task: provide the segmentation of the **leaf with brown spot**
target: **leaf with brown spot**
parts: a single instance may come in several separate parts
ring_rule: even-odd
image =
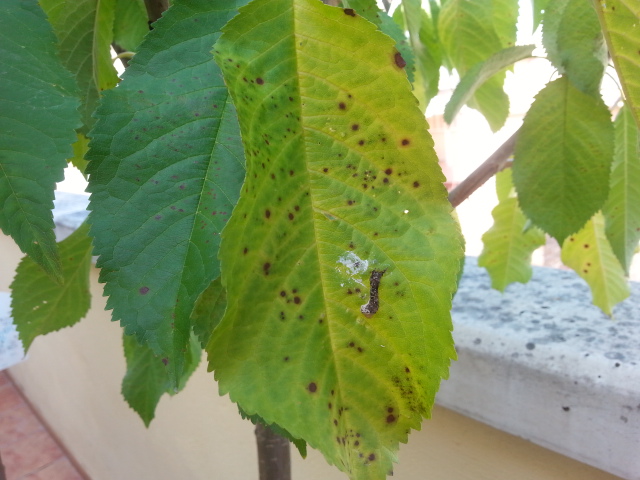
[[[624,271],[614,254],[604,231],[604,217],[599,211],[579,232],[564,241],[561,254],[562,262],[571,268],[588,283],[593,295],[593,303],[608,315],[612,315],[612,310],[615,305],[629,296],[630,290],[625,278]]]
[[[221,390],[250,414],[257,414],[307,442],[354,479],[383,478],[392,466],[399,443],[429,414],[440,379],[447,376],[450,359],[455,357],[451,334],[450,306],[463,251],[458,227],[452,216],[433,144],[404,72],[393,63],[394,42],[360,16],[352,17],[314,0],[256,0],[246,7],[225,27],[213,50],[237,109],[247,158],[248,173],[241,198],[224,232],[220,253],[222,280],[228,296],[228,307],[207,348],[210,369],[214,370]],[[369,278],[372,270],[386,271],[378,286],[379,310],[368,320],[359,309],[370,295]],[[243,78],[265,77],[264,86],[247,86]],[[274,104],[287,105],[286,114],[272,115]],[[387,423],[387,406],[394,405],[394,421]],[[385,184],[385,169],[399,173]],[[361,140],[382,147],[360,148]],[[287,221],[293,209],[295,221]],[[353,431],[360,435],[356,446]],[[248,254],[238,254],[246,245]]]

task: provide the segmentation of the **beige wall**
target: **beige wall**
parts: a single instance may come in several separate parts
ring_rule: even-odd
[[[36,339],[25,362],[11,368],[10,374],[92,480],[215,480],[258,479],[252,425],[241,420],[227,397],[219,397],[213,378],[202,363],[183,392],[173,398],[163,397],[157,410],[155,419],[148,430],[120,396],[120,383],[125,369],[119,326],[109,321],[109,313],[103,311],[105,303],[95,269],[92,273],[93,307],[87,318],[74,327]],[[412,433],[409,444],[401,448],[394,479],[405,480],[609,480],[617,478],[442,408],[435,408],[432,420],[423,423],[423,431]],[[329,480],[346,478],[335,469],[328,466],[317,452],[312,451],[304,462],[294,450],[292,454],[294,480]],[[20,253],[6,237],[0,236],[0,290],[7,291]]]

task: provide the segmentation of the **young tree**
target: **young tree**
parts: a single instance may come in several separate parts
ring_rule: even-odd
[[[385,478],[395,461],[397,448],[430,412],[438,386],[455,356],[449,311],[463,260],[463,242],[452,209],[470,192],[466,185],[499,171],[515,148],[513,168],[499,174],[495,226],[487,233],[480,263],[486,266],[497,289],[530,278],[530,253],[550,234],[563,246],[563,260],[591,284],[595,303],[607,312],[628,294],[624,276],[639,239],[638,140],[638,5],[618,0],[592,4],[586,0],[533,1],[535,24],[542,22],[544,49],[559,75],[538,94],[518,133],[471,179],[448,197],[424,116],[425,107],[437,93],[441,68],[457,71],[461,78],[444,114],[449,122],[465,103],[481,112],[495,131],[503,126],[510,108],[502,83],[512,63],[531,56],[534,46],[515,46],[517,0],[439,1],[402,0],[391,17],[372,0],[342,0],[338,9],[316,0],[176,0],[159,20],[163,2],[110,0],[6,0],[0,4],[0,26],[3,79],[0,85],[0,116],[3,126],[0,184],[0,225],[26,253],[12,285],[12,313],[26,349],[36,336],[75,324],[89,309],[88,274],[93,252],[114,318],[122,324],[128,370],[123,382],[123,396],[148,425],[161,395],[181,390],[204,350],[221,390],[240,406],[241,414],[290,438],[303,453],[307,442],[353,479]],[[69,161],[87,174],[91,196],[89,222],[57,245],[51,212],[55,185]],[[625,105],[614,122],[599,88],[610,57],[624,90]],[[128,65],[120,84],[109,53],[112,45]]]

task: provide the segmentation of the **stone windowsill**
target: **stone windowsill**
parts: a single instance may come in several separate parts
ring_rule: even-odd
[[[478,267],[474,258],[468,258],[453,308],[454,332],[459,359],[452,365],[450,379],[443,383],[437,399],[439,404],[500,429],[630,480],[640,480],[640,331],[640,317],[634,314],[640,308],[640,284],[632,284],[632,296],[616,308],[612,320],[591,304],[591,295],[585,283],[572,272],[536,267],[531,281],[525,285],[511,285],[504,295],[491,289],[488,274]],[[86,217],[87,196],[57,192],[55,219],[58,238],[67,237]],[[8,295],[0,297],[0,334],[8,320]],[[9,331],[3,338],[16,342]]]

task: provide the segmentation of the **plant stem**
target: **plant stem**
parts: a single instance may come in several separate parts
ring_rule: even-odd
[[[258,423],[255,429],[258,453],[259,471],[259,480],[291,480],[290,444],[288,439],[276,434],[268,427]]]
[[[508,139],[475,170],[449,193],[449,200],[454,208],[458,206],[489,179],[498,172],[511,166],[510,159],[514,151],[518,130]]]
[[[169,0],[144,0],[147,11],[150,24],[158,20],[161,16],[163,12],[169,8]]]
[[[6,475],[3,463],[2,464],[2,460],[0,457],[0,480],[7,480],[6,477]]]

